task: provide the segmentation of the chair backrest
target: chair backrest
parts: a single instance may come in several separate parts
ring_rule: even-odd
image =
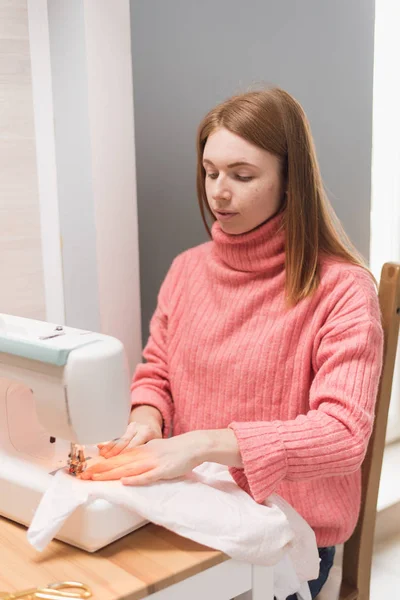
[[[378,493],[385,441],[389,407],[399,331],[400,313],[400,264],[386,263],[382,269],[379,290],[379,299],[382,317],[382,324],[384,332],[384,343],[383,366],[377,398],[373,431],[362,467],[362,497],[360,514],[357,526],[352,536],[344,545],[342,583],[340,595],[340,600],[369,600],[370,579]]]

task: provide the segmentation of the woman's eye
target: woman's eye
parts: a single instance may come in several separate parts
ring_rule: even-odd
[[[239,181],[246,182],[251,181],[253,178],[253,176],[245,176],[237,174],[236,173],[236,177]]]
[[[207,173],[207,177],[211,179],[217,179],[218,175],[217,173]]]

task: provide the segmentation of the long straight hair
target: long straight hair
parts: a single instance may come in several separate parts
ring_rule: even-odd
[[[207,200],[205,185],[205,170],[203,166],[203,153],[208,137],[219,128],[225,128],[253,144],[275,155],[280,159],[283,188],[286,192],[282,207],[285,232],[285,256],[286,296],[289,303],[294,304],[313,293],[319,285],[319,258],[324,254],[362,267],[368,270],[362,257],[350,241],[333,210],[325,193],[308,120],[300,104],[287,92],[278,87],[259,91],[254,91],[235,96],[218,105],[207,114],[198,128],[197,141],[197,193],[202,218],[209,235],[211,235],[206,215],[215,220]]]

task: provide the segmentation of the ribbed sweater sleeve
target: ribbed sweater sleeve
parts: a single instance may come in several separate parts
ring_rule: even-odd
[[[144,405],[153,406],[159,410],[163,419],[163,437],[168,437],[172,429],[172,422],[174,409],[170,386],[168,362],[168,323],[173,293],[176,289],[180,261],[178,256],[173,262],[162,284],[158,295],[157,306],[150,323],[150,334],[143,353],[146,362],[138,365],[134,374],[131,387],[131,399],[132,407]]]
[[[230,426],[237,438],[244,469],[231,469],[232,476],[241,487],[250,491],[256,501],[263,502],[277,487],[282,480],[306,480],[323,477],[349,474],[359,469],[365,455],[374,420],[374,408],[381,369],[383,340],[378,301],[371,284],[367,285],[364,277],[356,278],[351,274],[346,292],[337,302],[315,339],[313,361],[314,378],[311,385],[309,397],[309,411],[292,420],[264,422],[232,422]]]

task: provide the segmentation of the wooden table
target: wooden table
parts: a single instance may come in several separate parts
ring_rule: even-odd
[[[0,591],[13,591],[35,586],[42,587],[52,582],[71,580],[80,581],[90,586],[93,592],[93,600],[138,600],[150,596],[151,600],[227,600],[245,592],[255,600],[273,600],[272,568],[255,566],[235,561],[220,552],[200,545],[155,525],[149,524],[93,554],[88,553],[58,541],[51,542],[44,552],[39,553],[31,547],[26,538],[26,528],[0,516]]]

